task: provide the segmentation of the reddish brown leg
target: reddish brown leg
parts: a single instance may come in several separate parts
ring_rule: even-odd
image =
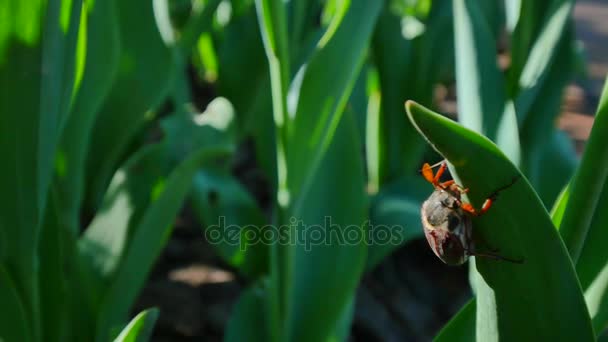
[[[422,167],[421,172],[423,176],[426,180],[434,185],[434,178],[435,178],[433,173],[432,168],[428,163],[424,163]]]
[[[446,162],[444,160],[435,175],[433,182],[434,185],[437,185],[439,182],[440,178],[443,174],[444,173],[447,166]]]
[[[440,186],[441,187],[445,189],[446,188],[455,183],[455,181],[453,180],[450,180],[443,182],[439,184]]]
[[[462,209],[475,216],[478,216],[482,215],[489,210],[493,203],[497,198],[499,193],[504,190],[513,185],[519,178],[519,176],[513,178],[513,180],[508,184],[499,188],[492,193],[484,202],[481,209],[477,210],[469,203],[462,203]],[[463,189],[464,191],[468,191],[468,189]]]

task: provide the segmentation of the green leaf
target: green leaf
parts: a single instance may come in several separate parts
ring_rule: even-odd
[[[84,192],[85,163],[89,145],[89,139],[94,122],[102,103],[109,91],[117,69],[119,52],[118,29],[113,1],[97,1],[94,5],[86,7],[87,11],[83,13],[87,19],[86,36],[87,52],[84,72],[78,92],[75,97],[71,112],[62,135],[56,162],[61,167],[56,167],[56,190],[61,199],[57,202],[60,207],[60,221],[76,233],[80,223],[79,219],[81,203]]]
[[[193,209],[199,220],[205,224],[205,233],[206,239],[224,260],[229,264],[237,268],[244,274],[250,277],[258,276],[268,271],[268,244],[273,242],[267,241],[262,237],[265,231],[272,228],[268,225],[264,216],[254,199],[238,181],[225,170],[206,170],[197,173],[194,179],[191,197]]]
[[[408,177],[384,186],[378,194],[372,198],[370,212],[370,223],[367,234],[370,239],[368,243],[368,256],[366,269],[370,270],[392,252],[410,240],[423,236],[423,231],[420,226],[420,207],[422,203],[428,196],[429,192],[432,188],[421,176],[414,179]]]
[[[585,296],[593,322],[594,327],[599,334],[607,327],[608,319],[608,253],[603,242],[608,238],[608,186],[608,147],[606,141],[608,122],[608,82],[606,82],[600,101],[592,130],[580,165],[570,184],[568,197],[560,227],[560,232],[575,261],[581,285],[585,292]]]
[[[492,31],[484,17],[479,3],[474,0],[453,0],[456,61],[456,70],[459,122],[466,127],[494,139],[496,135],[498,125],[505,106],[505,93],[503,76],[497,65],[497,57],[495,51],[496,43],[492,35]]]
[[[239,342],[243,341],[260,342],[272,341],[272,336],[270,325],[266,318],[270,315],[268,306],[271,302],[268,294],[269,288],[266,282],[260,281],[249,288],[242,293],[234,307],[231,317],[226,326],[226,335],[224,339],[225,342]]]
[[[518,117],[518,122],[521,123],[526,119],[533,101],[537,98],[539,92],[544,86],[547,81],[548,70],[551,68],[555,58],[559,56],[557,48],[561,41],[564,32],[568,26],[571,11],[574,5],[574,1],[570,0],[553,1],[547,14],[547,19],[543,24],[542,29],[535,38],[534,44],[530,46],[520,47],[528,54],[520,74],[516,74],[518,65],[516,63],[511,74],[519,79],[516,84],[514,80],[511,85],[511,89],[517,89],[517,96],[515,104]],[[527,19],[538,22],[538,17]],[[523,8],[521,13],[525,13]]]
[[[93,128],[88,152],[87,171],[87,203],[90,208],[97,208],[113,174],[120,164],[128,146],[139,129],[143,127],[150,110],[158,106],[170,89],[171,65],[171,55],[160,36],[155,20],[152,1],[140,0],[136,1],[116,1],[121,47],[119,61],[119,68],[107,98],[102,106]]]
[[[485,138],[410,101],[405,104],[409,117],[428,142],[452,164],[452,169],[464,186],[471,189],[467,196],[478,209],[486,197],[497,189],[517,179],[513,185],[503,191],[488,214],[474,219],[474,234],[490,248],[498,248],[502,256],[524,260],[520,264],[477,258],[475,263],[483,281],[477,283],[477,307],[476,338],[483,341],[498,340],[545,340],[549,339],[588,341],[595,339],[580,286],[566,249],[541,202],[527,181],[494,144]],[[471,322],[467,318],[462,322]]]
[[[434,339],[434,341],[439,342],[448,341],[452,342],[459,341],[466,342],[475,341],[476,313],[476,302],[474,299],[465,304],[461,309],[441,330]]]
[[[375,2],[353,1],[348,12],[331,40],[323,47],[317,50],[309,62],[298,72],[303,73],[300,89],[289,89],[297,99],[297,107],[293,121],[293,134],[286,149],[288,153],[289,185],[291,194],[295,199],[301,191],[305,191],[306,186],[316,175],[315,170],[332,140],[334,132],[340,121],[344,107],[350,95],[362,64],[365,51],[368,45],[381,4]],[[333,70],[329,74],[326,70]]]
[[[0,311],[0,340],[7,341],[32,341],[31,328],[26,318],[26,314],[23,302],[20,298],[16,284],[12,279],[10,275],[7,271],[4,265],[0,264],[0,301],[3,307]]]
[[[414,128],[402,114],[402,104],[407,97],[416,94],[417,87],[424,89],[426,84],[416,79],[419,74],[414,71],[417,66],[415,58],[416,47],[413,41],[404,38],[401,32],[401,18],[392,14],[386,7],[382,12],[376,25],[371,47],[377,71],[379,93],[370,95],[370,104],[380,108],[375,109],[378,113],[368,112],[368,125],[375,122],[377,138],[373,141],[367,141],[367,148],[375,147],[375,157],[378,161],[377,170],[378,186],[399,178],[406,172],[411,170],[413,165],[418,162],[422,154],[424,145],[422,140],[415,132]],[[377,116],[372,122],[372,114]]]
[[[119,324],[125,319],[129,309],[141,288],[154,261],[160,252],[171,231],[172,223],[180,208],[185,197],[190,189],[193,178],[201,163],[207,163],[229,155],[230,151],[224,148],[210,149],[202,148],[176,167],[164,183],[163,190],[147,208],[135,230],[107,293],[104,297],[97,324],[97,337],[100,342],[106,340],[112,327]]]
[[[574,177],[571,182],[570,193],[570,198],[560,226],[560,233],[569,251],[573,261],[578,265],[578,257],[585,243],[595,212],[603,208],[599,202],[603,187],[608,177],[608,145],[605,138],[608,133],[608,81],[604,86],[591,134],[587,143],[584,155]]]
[[[593,323],[595,330],[599,333],[605,330],[608,326],[608,254],[605,247],[602,243],[608,236],[608,214],[605,209],[608,207],[608,182],[604,182],[600,197],[590,225],[586,240],[577,264],[577,269],[581,285],[585,291],[585,297]]]
[[[564,187],[556,200],[551,211],[551,215],[552,221],[555,226],[558,230],[561,228],[561,223],[569,200],[570,192],[570,186],[568,185]]]
[[[364,191],[364,173],[363,163],[358,153],[360,149],[355,123],[351,116],[345,116],[341,121],[333,137],[332,142],[315,175],[304,193],[300,194],[298,200],[306,205],[295,205],[289,209],[292,233],[300,237],[294,245],[289,245],[289,259],[287,274],[288,288],[286,324],[289,330],[287,339],[293,341],[318,341],[326,339],[335,331],[341,316],[352,297],[365,266],[366,254],[365,230],[362,225],[366,219],[367,203]]]
[[[115,273],[129,244],[129,240],[147,207],[153,199],[154,186],[162,186],[164,178],[169,171],[165,161],[165,150],[162,144],[148,145],[133,156],[124,167],[118,170],[109,186],[101,206],[96,215],[80,239],[79,244],[82,257],[87,258],[101,278],[105,280],[105,286]]]
[[[114,340],[114,342],[141,342],[148,341],[152,334],[153,329],[159,315],[159,310],[155,308],[143,311],[135,317],[129,323]]]
[[[41,330],[38,283],[38,261],[36,256],[48,193],[53,173],[55,152],[63,126],[68,115],[74,89],[76,74],[76,51],[82,5],[82,1],[3,1],[0,5],[0,68],[0,104],[0,153],[3,158],[3,166],[0,170],[0,188],[8,194],[0,202],[0,258],[18,291],[32,341],[41,339]]]
[[[498,128],[496,136],[496,143],[514,165],[519,166],[521,162],[521,148],[518,125],[514,105],[512,101],[507,101]]]

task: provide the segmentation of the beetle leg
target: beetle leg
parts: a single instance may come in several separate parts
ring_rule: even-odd
[[[484,202],[480,210],[476,210],[470,203],[463,203],[461,208],[467,212],[475,216],[479,216],[483,214],[488,211],[498,196],[499,193],[513,185],[521,176],[518,176],[513,178],[511,182],[499,188],[492,193]],[[463,191],[468,191],[468,188],[461,190]]]
[[[440,186],[441,187],[445,189],[446,188],[455,183],[455,181],[453,180],[450,180],[443,182],[439,184]]]
[[[462,202],[461,207],[461,209],[472,215],[477,216],[481,215],[480,214],[471,204],[466,202]]]
[[[444,161],[442,161],[440,166],[433,180],[433,184],[436,185],[440,182],[439,181],[440,178],[443,174],[447,166],[446,162]]]
[[[423,168],[422,166],[421,172],[423,176],[426,180],[434,185],[435,185],[434,180],[435,177],[433,173],[432,168],[428,163],[424,163]]]

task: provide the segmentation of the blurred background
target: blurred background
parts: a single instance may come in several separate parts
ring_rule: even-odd
[[[472,295],[469,286],[467,267],[447,267],[432,254],[423,235],[418,235],[393,251],[375,267],[364,275],[356,293],[355,315],[349,341],[429,341]],[[136,311],[152,306],[160,306],[162,311],[154,338],[159,341],[221,340],[233,306],[247,282],[243,282],[237,271],[225,263],[200,235],[200,226],[192,207],[186,206],[179,218],[175,229],[136,305]],[[569,76],[565,84],[555,125],[568,136],[568,143],[573,146],[579,159],[590,132],[594,115],[608,68],[608,22],[608,3],[598,0],[578,0],[572,13],[573,25],[572,45],[576,58],[570,66]],[[273,195],[256,159],[255,141],[250,138],[241,144],[233,168],[233,173],[255,198],[262,208],[269,206],[269,198]],[[438,111],[454,118],[457,114],[453,52],[446,48],[429,67],[440,70],[441,75],[433,86],[432,99],[417,99],[425,101]],[[208,72],[195,63],[189,71],[194,89],[193,94],[201,108],[210,101],[222,83],[221,77],[210,82]],[[490,23],[497,30],[498,61],[505,70],[509,65],[509,42],[500,13]],[[397,54],[391,55],[399,47],[376,36],[369,51],[370,59],[378,63],[379,55],[390,63],[399,63]],[[446,22],[437,35],[451,44],[453,32]],[[442,25],[421,18],[422,25]],[[377,23],[375,35],[381,35],[382,24]],[[441,7],[438,1],[434,1],[432,6]],[[242,60],[248,65],[254,61]],[[452,7],[447,1],[445,8]],[[254,57],[248,52],[247,59]]]
[[[299,1],[209,0],[45,1],[0,4],[0,150],[9,166],[0,172],[0,188],[9,195],[2,200],[0,243],[0,299],[19,306],[18,316],[37,327],[26,340],[106,340],[138,313],[154,306],[160,310],[149,339],[153,341],[238,341],[265,324],[258,309],[272,302],[273,284],[281,284],[281,277],[294,276],[295,317],[306,322],[302,339],[313,341],[328,328],[322,321],[337,321],[336,341],[429,341],[472,297],[467,266],[447,267],[433,254],[424,237],[419,214],[420,205],[434,189],[417,173],[422,163],[442,160],[407,121],[403,102],[412,99],[493,139],[524,173],[549,211],[581,160],[608,69],[608,3],[600,0],[544,1],[387,0],[375,2],[339,0]],[[288,224],[290,217],[318,224],[329,214],[340,226],[368,221],[373,225],[399,226],[396,243],[315,249],[310,253],[273,247],[265,237],[246,235],[247,227]],[[513,123],[515,136],[503,137],[504,119]],[[230,225],[238,228],[231,243],[226,230],[213,230]],[[478,98],[483,119],[462,109],[475,107]]]

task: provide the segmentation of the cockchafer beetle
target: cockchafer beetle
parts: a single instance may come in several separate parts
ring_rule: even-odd
[[[427,241],[435,254],[445,263],[449,265],[460,265],[466,262],[469,256],[476,256],[485,257],[517,263],[521,263],[524,261],[506,258],[492,252],[480,252],[475,249],[471,217],[479,216],[486,213],[498,196],[499,192],[513,185],[519,177],[514,178],[510,183],[494,191],[485,201],[480,210],[476,210],[472,205],[461,200],[461,195],[467,193],[469,189],[461,187],[453,179],[441,183],[440,179],[446,168],[446,162],[443,161],[432,166],[427,163],[424,164],[421,170],[423,177],[435,187],[435,191],[431,195],[422,205],[421,210],[422,223]],[[433,174],[432,168],[440,165],[437,174]]]

